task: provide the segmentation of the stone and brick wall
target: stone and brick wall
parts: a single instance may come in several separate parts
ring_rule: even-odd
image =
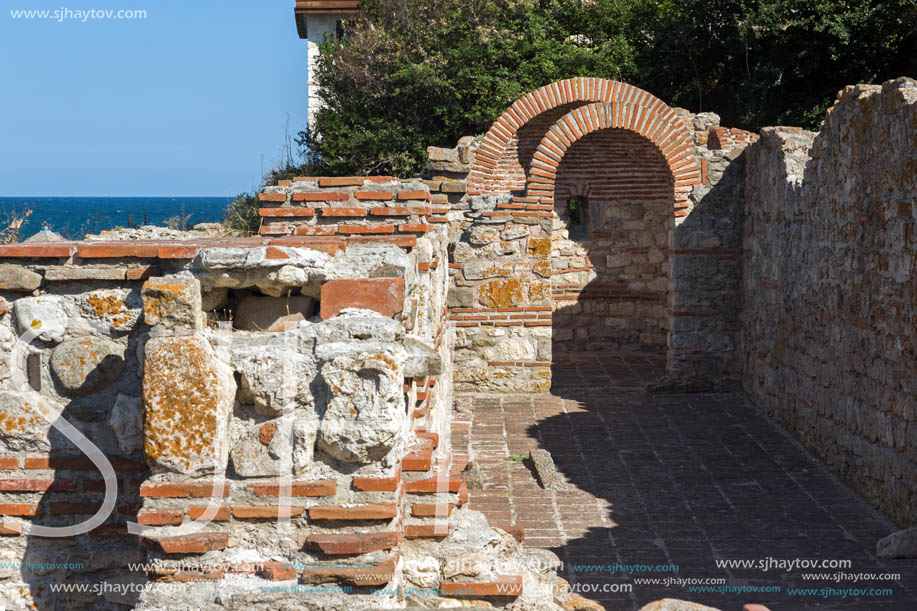
[[[729,147],[711,151],[706,145],[712,129],[719,128],[717,115],[671,109],[648,93],[619,82],[585,78],[558,82],[526,95],[500,117],[478,145],[468,180],[468,198],[451,208],[450,239],[457,242],[452,250],[453,286],[451,315],[457,326],[457,357],[467,365],[455,380],[465,388],[484,386],[496,390],[541,391],[549,387],[552,350],[620,350],[667,354],[670,385],[693,388],[736,387],[740,379],[739,334],[741,211],[744,184],[741,153],[747,142],[736,139]],[[574,196],[586,197],[585,226],[571,229],[567,203]]]
[[[844,88],[817,135],[797,128],[768,128],[748,153],[744,251],[744,386],[750,398],[800,438],[813,451],[882,510],[907,527],[917,523],[917,369],[915,354],[915,305],[917,301],[917,241],[915,237],[917,178],[917,82],[900,78],[880,86],[858,85]]]
[[[449,421],[453,335],[446,323],[446,242],[443,228],[435,226],[420,236],[285,237],[218,240],[25,244],[0,247],[0,337],[4,359],[0,371],[0,467],[2,471],[0,557],[7,561],[74,563],[65,579],[74,583],[214,582],[232,576],[253,582],[296,579],[305,584],[344,583],[365,587],[399,580],[402,539],[448,535],[450,511],[468,499],[461,477],[449,477]],[[114,507],[84,533],[60,538],[41,538],[39,528],[73,525],[91,518],[107,502],[105,472],[35,410],[61,415],[94,444],[114,469],[110,492]],[[6,573],[0,591],[2,603],[55,609],[63,601],[47,584],[62,581],[61,573],[25,569]],[[109,593],[79,598],[81,608],[108,608],[137,601]],[[332,569],[302,568],[330,559],[342,565]],[[127,564],[153,561],[156,567],[130,570]],[[189,563],[216,567],[209,571],[187,570]],[[29,331],[36,336],[30,343],[16,339]],[[192,522],[204,519],[210,522],[192,531]]]

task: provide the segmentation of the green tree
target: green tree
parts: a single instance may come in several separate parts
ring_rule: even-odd
[[[325,106],[317,113],[314,129],[299,136],[319,173],[334,175],[375,173],[408,176],[422,172],[427,146],[451,146],[463,135],[482,134],[507,106],[527,92],[559,79],[585,75],[623,80],[647,90],[671,104],[720,114],[724,125],[756,129],[771,123],[816,127],[839,89],[848,83],[880,81],[896,77],[914,50],[917,0],[429,0],[363,0],[361,16],[347,24],[348,35],[342,40],[325,40],[316,73]]]

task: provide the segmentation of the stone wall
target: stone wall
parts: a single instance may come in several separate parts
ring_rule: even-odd
[[[356,582],[361,586],[386,584],[400,575],[399,550],[403,538],[449,534],[448,513],[434,510],[463,503],[462,481],[434,478],[447,464],[453,335],[445,325],[446,243],[443,229],[431,229],[424,237],[280,238],[269,239],[26,244],[0,247],[0,334],[5,359],[0,374],[0,467],[3,471],[0,554],[5,561],[73,563],[72,571],[7,570],[0,582],[1,603],[57,609],[64,599],[49,590],[49,583],[154,583],[148,594],[155,599],[168,582],[217,581],[232,575],[258,590],[258,581],[299,579],[303,583]],[[110,592],[78,596],[67,603],[82,608],[111,608],[137,600]],[[42,412],[62,426],[65,419],[94,444],[89,452],[41,417]],[[100,512],[82,531],[50,539],[41,528],[73,526]],[[331,570],[301,568],[330,558],[344,565]],[[127,564],[155,562],[145,571]]]
[[[556,307],[553,319],[553,348],[555,352],[601,351],[665,353],[668,322],[666,304],[668,252],[667,243],[673,220],[671,212],[672,179],[659,152],[650,142],[630,131],[611,128],[585,136],[566,152],[557,170],[552,235],[552,294]],[[581,197],[577,225],[573,224],[569,203],[573,197]]]
[[[619,82],[585,78],[557,82],[522,97],[497,120],[478,145],[468,180],[468,199],[451,206],[450,231],[454,287],[451,314],[457,325],[460,357],[468,366],[456,375],[460,387],[539,392],[550,386],[553,344],[559,350],[625,350],[667,354],[668,386],[697,389],[737,387],[740,377],[738,312],[741,286],[740,253],[744,180],[742,150],[753,138],[724,136],[714,151],[706,146],[720,119],[710,112],[696,115],[668,107],[648,93]],[[568,204],[571,195],[585,195],[589,203],[589,231],[570,234]]]
[[[917,524],[917,380],[915,372],[915,322],[917,246],[915,235],[917,176],[917,82],[900,78],[880,86],[856,85],[843,90],[817,135],[794,128],[767,128],[748,154],[744,258],[744,384],[749,397],[801,439],[814,452],[880,508],[905,526]]]

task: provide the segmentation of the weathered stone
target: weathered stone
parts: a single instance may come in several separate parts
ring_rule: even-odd
[[[117,438],[119,446],[125,455],[137,455],[143,447],[143,412],[142,399],[138,397],[133,397],[119,393],[109,417],[109,425]]]
[[[64,302],[61,297],[49,295],[38,297],[32,297],[15,300],[15,312],[19,333],[24,333],[31,328],[42,331],[37,337],[42,341],[47,341],[58,343],[63,340],[69,320],[64,308]]]
[[[233,336],[231,365],[242,381],[238,398],[240,402],[254,405],[258,414],[267,417],[276,417],[282,415],[285,402],[289,403],[290,408],[299,407],[310,409],[315,405],[315,392],[309,386],[317,375],[318,365],[313,355],[314,338],[307,329],[297,329],[279,333]]]
[[[267,423],[245,427],[240,438],[231,451],[231,458],[233,467],[236,473],[243,477],[276,476],[285,473],[284,456],[287,461],[286,470],[292,469],[292,451],[288,435],[283,435],[283,424],[279,419]],[[272,432],[268,437],[265,427],[269,427]]]
[[[320,422],[317,418],[305,420],[298,420],[294,421],[292,430],[293,438],[293,471],[295,476],[307,471],[313,463],[314,455]]]
[[[478,280],[499,277],[505,277],[513,275],[513,263],[510,261],[504,261],[484,260],[482,261],[472,261],[464,264],[463,269],[464,277],[468,280]]]
[[[84,316],[92,320],[96,320],[108,326],[111,331],[130,331],[135,327],[143,310],[143,300],[137,292],[126,289],[110,289],[93,291],[84,295],[81,306]]]
[[[912,527],[907,529],[901,530],[885,537],[878,542],[876,548],[876,555],[881,558],[917,558],[917,527]]]
[[[418,586],[426,588],[434,588],[438,586],[440,582],[440,562],[435,558],[431,556],[406,561],[403,566],[403,570],[405,578],[412,583]]]
[[[463,473],[465,477],[466,485],[469,490],[482,490],[486,481],[486,477],[483,472],[479,464],[475,461],[470,461],[464,468]]]
[[[479,286],[479,302],[486,307],[497,309],[518,306],[524,302],[524,297],[522,284],[517,278],[509,278],[489,281],[484,283]]]
[[[302,321],[306,321],[314,313],[314,302],[311,298],[302,296],[278,297],[279,298],[247,296],[239,304],[233,323],[236,329],[254,331],[278,332],[296,326]]]
[[[152,278],[143,285],[142,292],[146,324],[192,329],[203,329],[203,314],[200,284],[198,280],[189,274],[180,274],[173,276]]]
[[[449,308],[462,307],[471,307],[474,303],[474,292],[472,288],[468,287],[450,287],[448,291],[447,304]]]
[[[37,393],[34,397],[13,391],[0,391],[0,440],[4,449],[10,451],[48,451],[51,447],[48,437],[51,427],[50,423],[42,416],[40,410],[45,410],[53,419],[57,416],[49,404],[37,402]]]
[[[8,312],[9,308],[7,301],[2,297],[0,297],[0,316],[2,316]]]
[[[499,356],[499,360],[506,361],[530,361],[535,359],[537,347],[535,343],[523,338],[509,338],[498,343],[497,350]]]
[[[228,431],[236,390],[232,369],[218,359],[207,340],[199,336],[153,338],[148,341],[145,350],[143,389],[144,417],[144,455],[155,472],[170,472],[191,475],[222,473],[226,467],[229,451]]]
[[[357,344],[349,355],[336,357],[322,366],[321,375],[327,386],[331,397],[318,435],[318,448],[343,462],[369,463],[380,460],[403,440],[405,414],[403,392],[403,356],[386,349],[370,352],[362,352]]]
[[[15,291],[25,291],[29,292],[38,288],[41,284],[42,280],[42,276],[23,267],[16,265],[0,264],[0,290]]]
[[[123,372],[125,364],[125,346],[100,336],[86,336],[64,341],[54,349],[51,356],[52,369],[60,382],[70,395],[88,395],[105,388],[115,381]]]
[[[564,485],[564,481],[557,470],[551,455],[547,450],[541,449],[535,449],[530,451],[529,457],[535,469],[539,482],[544,489],[551,490],[556,490],[563,489]]]

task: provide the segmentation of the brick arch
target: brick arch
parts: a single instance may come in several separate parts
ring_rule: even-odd
[[[491,192],[507,192],[524,189],[535,157],[529,157],[535,149],[535,145],[555,122],[571,111],[592,103],[613,102],[644,110],[646,118],[658,120],[682,131],[683,135],[690,141],[690,137],[682,122],[665,103],[645,91],[622,82],[597,78],[579,77],[556,82],[529,93],[515,102],[495,121],[477,149],[474,164],[468,178],[468,192],[473,195]]]
[[[560,118],[549,128],[534,152],[527,180],[525,193],[526,197],[539,198],[544,203],[553,203],[555,182],[557,178],[557,170],[567,150],[586,135],[608,129],[624,129],[644,137],[660,152],[665,161],[674,183],[673,216],[687,216],[689,205],[688,197],[693,186],[701,183],[701,175],[694,148],[693,139],[681,120],[668,106],[644,105],[638,100],[593,103],[578,107]]]

